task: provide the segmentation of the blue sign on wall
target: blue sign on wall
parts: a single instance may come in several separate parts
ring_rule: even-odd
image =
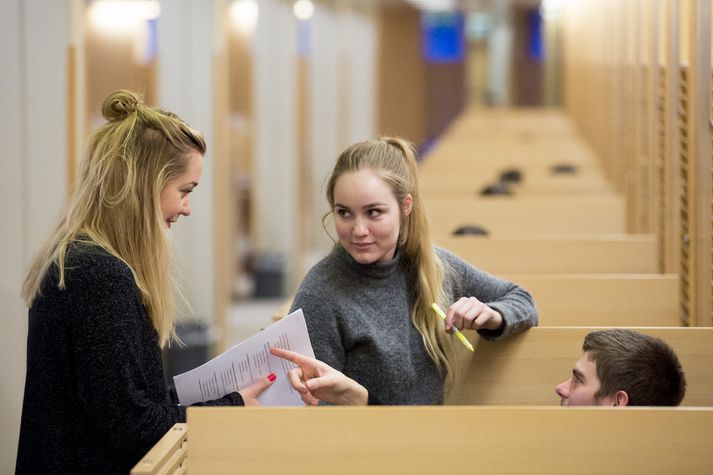
[[[538,10],[533,10],[528,16],[529,35],[528,48],[529,57],[535,61],[540,62],[544,60],[545,56],[544,42],[542,36],[543,34],[541,29],[542,25],[541,17]]]
[[[465,48],[464,43],[464,14],[457,12],[449,12],[447,13],[424,13],[422,17],[423,49],[425,58],[428,62],[439,63],[457,63],[463,61]]]

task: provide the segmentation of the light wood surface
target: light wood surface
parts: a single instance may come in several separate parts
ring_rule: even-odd
[[[713,463],[713,452],[710,447],[713,430],[713,408],[645,408],[441,407],[320,407],[316,408],[188,408],[188,422],[191,431],[190,460],[191,472],[204,474],[331,474],[442,474],[503,473],[626,473],[633,474],[670,473],[709,473]]]
[[[558,405],[559,399],[554,392],[555,386],[567,379],[571,374],[572,367],[582,352],[582,343],[586,334],[598,328],[588,327],[537,327],[497,342],[482,341],[471,331],[465,331],[466,336],[474,343],[475,353],[459,348],[460,361],[458,381],[446,399],[448,404],[533,405]],[[634,328],[643,333],[659,337],[668,343],[678,355],[688,383],[686,394],[682,404],[686,406],[713,406],[713,338],[713,327],[683,328],[660,328]]]
[[[519,284],[532,294],[540,315],[540,326],[680,326],[678,295],[678,279],[676,275],[656,274],[541,274],[537,275],[501,275],[501,277]],[[277,309],[272,318],[276,321],[288,315],[292,300],[291,296]]]
[[[681,325],[678,297],[679,276],[672,274],[610,274],[602,275],[564,274],[550,275],[513,275],[504,277],[522,286],[532,294],[540,315],[540,326],[661,326],[668,327]]]
[[[456,254],[476,267],[496,275],[505,274],[616,273],[657,273],[657,251],[655,237],[651,235],[616,234],[592,236],[574,235],[535,235],[527,236],[507,235],[494,237],[468,236],[447,236],[439,235],[435,237],[435,244]]]
[[[521,167],[558,164],[565,163],[586,167],[599,165],[597,158],[584,142],[570,139],[526,139],[498,137],[473,137],[450,142],[447,138],[441,140],[436,147],[425,156],[422,162],[422,169],[427,172],[445,167],[455,170],[465,167],[471,170],[477,170],[478,163],[486,166],[500,164],[510,165],[514,163]]]
[[[187,470],[187,424],[183,423],[176,423],[134,467],[131,471],[131,475],[140,475],[185,474]]]
[[[521,183],[510,185],[509,189],[515,197],[532,194],[575,193],[579,194],[592,193],[606,193],[613,194],[614,190],[607,180],[601,176],[594,176],[546,175],[541,177],[529,176]],[[479,196],[481,191],[487,186],[497,182],[500,175],[505,169],[499,167],[489,172],[481,171],[474,173],[446,173],[427,175],[423,175],[420,181],[420,188],[424,197],[439,196],[447,196],[457,194],[467,194],[471,197]]]
[[[626,212],[624,200],[617,196],[603,196],[598,194],[592,197],[577,195],[568,195],[567,199],[557,196],[540,195],[517,199],[511,198],[481,199],[473,198],[471,202],[460,199],[430,198],[425,202],[426,211],[432,223],[434,236],[438,237],[450,235],[457,227],[464,225],[478,225],[487,229],[492,237],[505,234],[561,234],[626,233]]]

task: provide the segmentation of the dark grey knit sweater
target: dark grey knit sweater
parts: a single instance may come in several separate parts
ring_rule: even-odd
[[[58,271],[54,265],[45,276],[40,297],[35,300],[29,312],[29,324],[26,379],[16,473],[127,473],[175,422],[185,422],[185,409],[170,402],[164,379],[161,352],[157,342],[157,334],[141,302],[139,291],[128,266],[99,247],[78,244],[68,253],[65,290],[57,289]],[[243,400],[238,393],[232,393],[208,405],[243,405]]]
[[[405,269],[407,264],[398,256],[390,262],[365,265],[357,263],[341,246],[337,246],[331,253],[310,270],[299,288],[292,305],[292,310],[303,308],[311,341],[316,357],[365,386],[373,398],[384,404],[403,405],[439,404],[443,402],[444,379],[427,353],[419,333],[411,322],[410,315],[414,300],[410,291],[413,287]],[[458,257],[443,249],[435,248],[446,267],[444,286],[450,304],[462,296],[477,298],[502,314],[505,325],[498,331],[483,330],[479,332],[484,338],[495,340],[538,324],[538,315],[531,296],[521,287],[478,270]]]

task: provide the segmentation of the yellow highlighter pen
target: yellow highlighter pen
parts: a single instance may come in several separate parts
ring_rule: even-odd
[[[475,350],[472,345],[461,331],[453,325],[452,329],[456,336],[463,344],[466,348],[472,352]],[[446,315],[444,311],[439,307],[437,303],[433,303],[432,307],[439,316],[445,321],[446,319]]]

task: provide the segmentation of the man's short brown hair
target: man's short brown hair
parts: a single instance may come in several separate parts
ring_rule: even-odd
[[[615,394],[619,390],[625,390],[629,397],[628,405],[639,406],[676,406],[680,404],[685,394],[686,380],[678,358],[671,347],[660,339],[634,331],[625,329],[611,329],[589,333],[584,340],[583,349],[596,364],[596,370],[601,386],[595,395],[595,399]]]

